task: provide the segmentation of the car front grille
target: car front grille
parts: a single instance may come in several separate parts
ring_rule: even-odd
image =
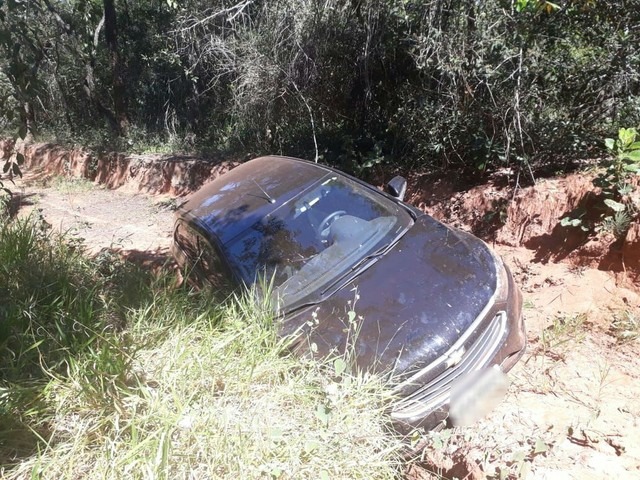
[[[454,355],[441,357],[438,361],[428,367],[430,369],[445,369],[437,377],[394,404],[391,416],[396,420],[403,421],[422,416],[426,414],[448,402],[453,382],[463,374],[478,370],[486,366],[492,359],[501,345],[506,333],[507,318],[505,312],[500,312],[489,323],[472,344],[468,345],[462,356],[456,359]],[[463,347],[459,347],[455,352],[460,352]]]

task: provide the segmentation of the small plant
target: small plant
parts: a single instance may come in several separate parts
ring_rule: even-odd
[[[624,311],[621,315],[617,314],[615,315],[610,327],[610,332],[616,339],[618,343],[627,343],[640,338],[640,319],[637,315],[630,311]]]
[[[579,227],[583,231],[587,232],[589,229],[586,225],[584,220],[584,216],[588,213],[583,209],[579,209],[575,214],[575,216],[566,216],[561,219],[560,224],[563,227]]]
[[[602,188],[605,197],[604,203],[608,210],[603,219],[603,226],[608,228],[618,238],[623,237],[628,229],[632,219],[636,216],[640,205],[633,197],[634,188],[629,181],[631,175],[636,175],[640,173],[640,141],[638,141],[638,133],[635,128],[621,128],[618,133],[618,139],[608,138],[604,140],[607,148],[613,155],[612,159],[607,163],[605,172],[596,179]]]
[[[178,199],[174,198],[169,198],[164,200],[158,201],[155,205],[155,207],[159,210],[177,211],[180,205]]]
[[[604,218],[601,225],[601,230],[612,233],[617,238],[623,238],[630,227],[631,221],[631,217],[625,209],[619,211],[615,211],[613,215],[609,215]]]
[[[572,342],[579,342],[584,338],[585,334],[583,327],[585,320],[585,315],[577,315],[573,316],[558,316],[554,318],[553,323],[542,332],[540,342],[540,346],[543,354],[548,355],[563,357],[567,346]]]
[[[605,138],[605,146],[612,155],[605,163],[603,172],[594,179],[594,185],[601,188],[603,197],[602,204],[598,206],[602,211],[594,225],[588,225],[583,217],[587,212],[583,211],[578,215],[566,216],[561,219],[560,225],[564,227],[578,227],[585,231],[610,232],[617,238],[623,238],[640,210],[640,200],[631,181],[631,176],[640,174],[640,142],[637,130],[633,128],[620,128],[617,139]]]
[[[67,176],[56,176],[52,181],[50,186],[63,193],[71,195],[72,194],[86,192],[92,190],[94,186],[93,182],[85,178],[79,178]]]
[[[554,12],[560,10],[560,6],[557,4],[549,1],[543,0],[515,0],[513,3],[515,10],[519,13],[528,11],[536,13],[543,12],[549,14]]]
[[[619,179],[625,176],[625,172],[640,173],[640,141],[637,141],[638,131],[634,128],[620,128],[617,141],[611,138],[605,139],[605,145],[615,156],[613,161],[609,166],[608,170],[612,171],[612,174]]]
[[[21,166],[24,163],[25,159],[23,154],[15,150],[15,141],[11,149],[11,153],[5,161],[1,171],[0,172],[0,202],[7,206],[12,196],[11,190],[5,186],[5,182],[8,181],[13,184],[13,177],[22,177]]]

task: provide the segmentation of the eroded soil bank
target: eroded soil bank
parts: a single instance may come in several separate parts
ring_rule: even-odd
[[[409,201],[441,219],[481,236],[503,256],[523,290],[529,346],[524,357],[511,373],[512,385],[506,399],[488,418],[473,426],[434,434],[420,461],[408,473],[408,478],[510,478],[569,479],[640,478],[640,346],[637,340],[629,340],[625,335],[640,328],[640,300],[638,288],[639,229],[636,223],[623,240],[605,234],[594,237],[558,226],[559,218],[591,201],[595,193],[589,175],[577,174],[541,180],[533,186],[512,191],[501,178],[461,192],[452,183],[423,176],[410,176]],[[31,145],[25,148],[25,178],[17,185],[15,209],[22,214],[37,208],[52,226],[76,235],[95,253],[105,248],[120,250],[124,255],[157,265],[168,259],[174,200],[232,167],[235,163],[174,156],[145,156],[97,155],[81,150],[65,150],[53,145]],[[56,180],[52,175],[66,175],[68,179]]]
[[[526,248],[535,252],[534,261],[539,263],[566,262],[577,267],[587,266],[617,273],[620,282],[635,282],[640,272],[640,223],[634,222],[622,239],[604,232],[596,236],[586,234],[579,228],[561,227],[560,219],[580,209],[597,213],[595,206],[600,191],[592,185],[594,174],[580,173],[540,180],[530,187],[514,189],[508,186],[508,172],[491,178],[487,183],[460,192],[455,180],[435,179],[427,175],[410,174],[407,200],[439,219],[472,232],[489,243]],[[16,148],[24,153],[26,170],[43,174],[81,177],[108,188],[155,195],[184,196],[198,189],[201,185],[233,168],[239,162],[216,159],[205,159],[181,155],[127,155],[113,152],[98,154],[82,148],[69,149],[52,144],[32,144]],[[6,158],[12,150],[12,143],[4,140],[0,145],[0,150]]]

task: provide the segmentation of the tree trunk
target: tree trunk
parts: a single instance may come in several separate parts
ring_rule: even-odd
[[[118,129],[118,135],[126,134],[129,124],[126,93],[124,67],[119,52],[118,46],[117,23],[117,17],[115,4],[115,0],[104,0],[104,19],[105,37],[110,59],[110,64],[112,71],[112,93],[114,101],[114,108]]]
[[[118,132],[119,128],[118,123],[114,114],[111,110],[103,105],[95,91],[94,59],[92,57],[87,60],[85,67],[85,77],[83,87],[84,92],[95,107],[100,115],[102,115],[107,121],[110,127],[114,132]]]
[[[35,116],[33,107],[30,101],[25,101],[23,105],[24,124],[26,128],[26,132],[25,141],[30,144],[33,140],[33,135],[35,128]]]

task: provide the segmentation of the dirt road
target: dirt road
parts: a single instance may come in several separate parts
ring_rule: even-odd
[[[512,382],[507,398],[488,418],[473,426],[433,434],[423,462],[409,473],[411,478],[508,478],[561,479],[640,479],[640,346],[638,341],[624,341],[624,333],[640,327],[640,298],[634,289],[622,288],[611,273],[591,268],[577,268],[565,263],[541,263],[535,260],[533,252],[524,248],[495,246],[514,273],[524,293],[528,335],[530,343],[527,353],[511,374]],[[174,199],[149,197],[119,190],[107,190],[81,179],[44,179],[28,173],[19,185],[16,207],[21,214],[38,210],[52,226],[82,240],[91,253],[106,248],[117,248],[126,252],[149,253],[166,258],[170,237]]]
[[[110,190],[97,186],[85,179],[59,177],[42,179],[27,172],[24,178],[20,180],[15,191],[14,207],[23,215],[41,213],[49,224],[57,230],[83,243],[89,253],[96,253],[105,248],[130,251],[168,253],[171,237],[175,200],[168,197],[155,197],[119,190]]]

